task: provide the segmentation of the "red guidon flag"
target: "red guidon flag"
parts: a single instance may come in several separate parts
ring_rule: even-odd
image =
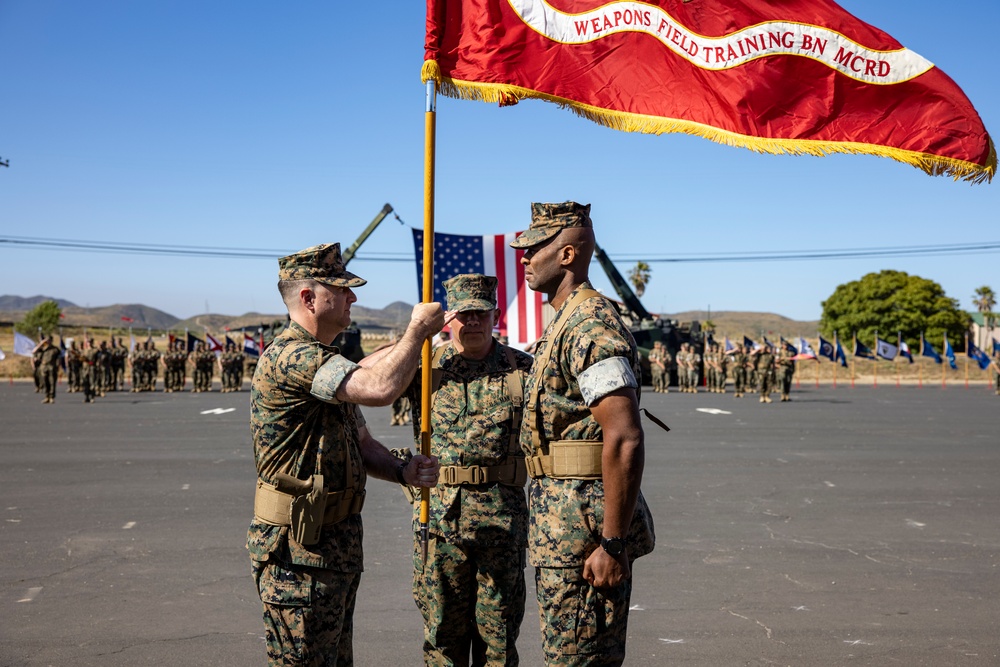
[[[820,155],[846,153],[879,155],[915,166],[932,175],[944,174],[974,182],[991,181],[997,162],[995,148],[976,110],[960,88],[941,70],[882,31],[855,18],[830,0],[710,0],[641,2],[597,0],[428,0],[423,80],[436,80],[443,95],[512,105],[523,98],[538,98],[565,105],[580,115],[614,129],[655,134],[682,132],[761,152]]]

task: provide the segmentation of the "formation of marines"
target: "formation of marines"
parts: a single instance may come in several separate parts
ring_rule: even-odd
[[[182,340],[174,340],[162,355],[152,340],[137,343],[131,353],[120,338],[97,342],[90,336],[79,342],[70,339],[68,347],[55,346],[49,334],[32,351],[32,362],[36,393],[45,393],[44,403],[53,403],[60,370],[64,369],[68,393],[83,393],[85,403],[111,392],[126,391],[126,371],[130,368],[131,392],[155,392],[162,365],[163,393],[184,392],[188,367],[193,369],[195,393],[212,391],[213,370],[218,367],[222,378],[222,393],[241,391],[246,371],[248,357],[232,343],[218,355],[199,342],[190,354]],[[249,375],[253,370],[255,359],[251,358]]]
[[[791,391],[795,368],[794,356],[786,346],[778,346],[777,350],[769,343],[753,348],[737,344],[724,351],[717,342],[709,342],[702,356],[689,342],[682,343],[674,360],[662,341],[656,341],[648,356],[653,388],[657,393],[668,393],[671,371],[676,372],[679,391],[683,393],[698,393],[702,367],[704,371],[704,387],[707,392],[725,394],[728,390],[728,381],[732,378],[734,398],[742,398],[748,393],[759,393],[761,403],[772,403],[770,395],[777,390],[781,402],[791,401]]]

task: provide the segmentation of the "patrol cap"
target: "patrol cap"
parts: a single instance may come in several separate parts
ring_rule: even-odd
[[[492,311],[497,308],[496,293],[498,281],[496,277],[479,274],[462,274],[449,279],[443,283],[447,293],[448,310],[454,312],[477,311]]]
[[[305,280],[310,279],[327,285],[345,287],[357,287],[365,285],[367,281],[346,270],[338,243],[313,246],[279,259],[279,281]]]
[[[583,205],[570,201],[562,203],[531,203],[532,218],[530,228],[509,244],[511,248],[529,248],[552,238],[563,229],[576,227],[581,228],[592,228],[592,222],[589,215],[591,208],[590,204]]]

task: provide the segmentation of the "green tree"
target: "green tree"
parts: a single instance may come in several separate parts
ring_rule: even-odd
[[[57,329],[62,310],[55,301],[49,300],[41,303],[26,313],[23,321],[14,325],[16,330],[33,338],[37,336],[40,329],[43,334],[51,334]]]
[[[636,296],[640,297],[643,296],[645,289],[651,278],[651,267],[643,261],[639,261],[630,271],[628,276],[630,281],[635,289]]]
[[[882,338],[892,341],[898,331],[912,345],[922,335],[940,350],[944,334],[948,334],[951,344],[957,349],[964,349],[964,336],[971,323],[969,315],[960,309],[958,301],[947,296],[941,286],[933,281],[898,271],[886,270],[868,274],[859,280],[839,285],[830,297],[822,303],[823,311],[820,323],[821,332],[830,337],[836,332],[847,345],[855,332],[864,344],[872,347],[876,330]]]

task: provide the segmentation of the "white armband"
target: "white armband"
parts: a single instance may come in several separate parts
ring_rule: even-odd
[[[348,374],[361,366],[340,355],[332,357],[322,365],[315,375],[311,387],[310,393],[319,400],[329,403],[340,403],[335,394]]]
[[[623,357],[611,357],[595,363],[578,376],[577,380],[585,403],[588,407],[601,398],[619,389],[628,387],[638,388],[637,382],[629,361]]]

